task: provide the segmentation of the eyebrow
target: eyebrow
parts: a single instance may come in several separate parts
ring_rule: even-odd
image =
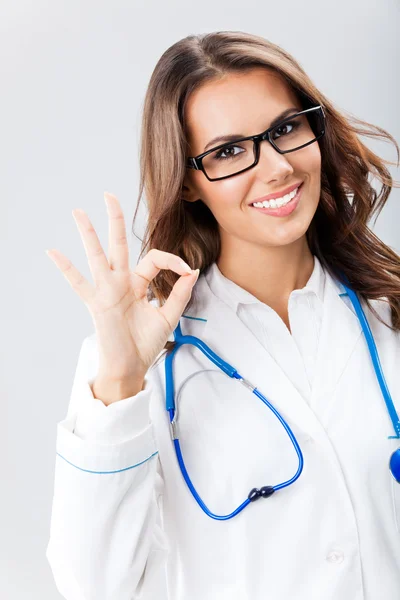
[[[220,135],[210,140],[204,148],[204,153],[210,146],[218,144],[218,142],[230,141],[234,141],[239,138],[248,137],[244,134],[232,134]],[[274,118],[270,125],[271,128],[276,125],[288,115],[292,112],[299,112],[303,110],[295,107],[290,108],[286,109],[281,113]]]

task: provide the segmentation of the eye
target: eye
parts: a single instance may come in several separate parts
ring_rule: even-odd
[[[273,135],[278,134],[277,137],[281,137],[281,135],[287,135],[293,131],[297,126],[298,128],[298,123],[294,122],[289,122],[279,126],[274,130]],[[288,129],[288,128],[292,128],[291,129],[290,131],[284,131]]]
[[[230,145],[231,146],[226,146],[215,152],[214,156],[213,154],[213,159],[218,160],[226,160],[230,158],[233,158],[242,152],[236,153],[231,152],[233,149],[238,148],[243,151],[245,151],[240,146]],[[223,156],[221,155],[222,153],[227,154],[227,156]]]

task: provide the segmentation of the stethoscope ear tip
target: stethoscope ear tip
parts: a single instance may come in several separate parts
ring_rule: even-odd
[[[396,449],[391,456],[390,460],[389,465],[390,470],[395,480],[399,483],[400,483],[400,448]]]

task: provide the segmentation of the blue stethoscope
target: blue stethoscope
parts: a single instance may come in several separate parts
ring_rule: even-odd
[[[239,374],[236,369],[217,355],[199,338],[189,335],[183,336],[179,322],[174,332],[175,347],[165,360],[166,398],[166,408],[170,416],[171,435],[182,474],[192,494],[199,505],[208,516],[217,520],[226,520],[232,518],[240,512],[250,503],[262,497],[269,497],[276,491],[290,485],[296,481],[302,472],[304,462],[302,452],[294,435],[286,421],[259,390]],[[280,421],[293,444],[299,459],[299,465],[297,471],[293,477],[287,481],[273,486],[265,486],[259,489],[253,488],[249,493],[247,498],[238,508],[228,515],[216,515],[209,510],[200,497],[193,485],[187,472],[183,459],[180,447],[177,423],[177,412],[175,407],[173,374],[172,370],[173,360],[177,350],[185,344],[192,344],[198,348],[217,366],[230,377],[236,379],[252,392],[266,404]],[[348,286],[343,284],[356,312],[365,336],[377,379],[383,395],[395,432],[396,436],[388,436],[388,439],[400,439],[400,420],[394,405],[383,373],[376,346],[371,330],[357,295]],[[389,463],[389,468],[396,482],[400,483],[400,447],[392,453]],[[347,278],[341,277],[347,282]]]

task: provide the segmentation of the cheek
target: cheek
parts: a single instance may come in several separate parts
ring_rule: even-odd
[[[204,202],[215,216],[225,218],[229,213],[229,211],[237,210],[237,208],[240,204],[248,191],[248,184],[244,178],[242,179],[233,177],[220,182],[209,182],[202,186],[202,198]]]
[[[321,155],[319,147],[316,143],[311,145],[304,150],[308,150],[307,155],[305,158],[304,170],[309,172],[311,176],[317,176],[318,180],[320,178],[321,160]]]
[[[309,161],[309,165],[310,189],[310,204],[314,208],[310,209],[315,211],[319,201],[321,190],[321,156],[319,148],[315,143],[316,149],[310,153]]]

